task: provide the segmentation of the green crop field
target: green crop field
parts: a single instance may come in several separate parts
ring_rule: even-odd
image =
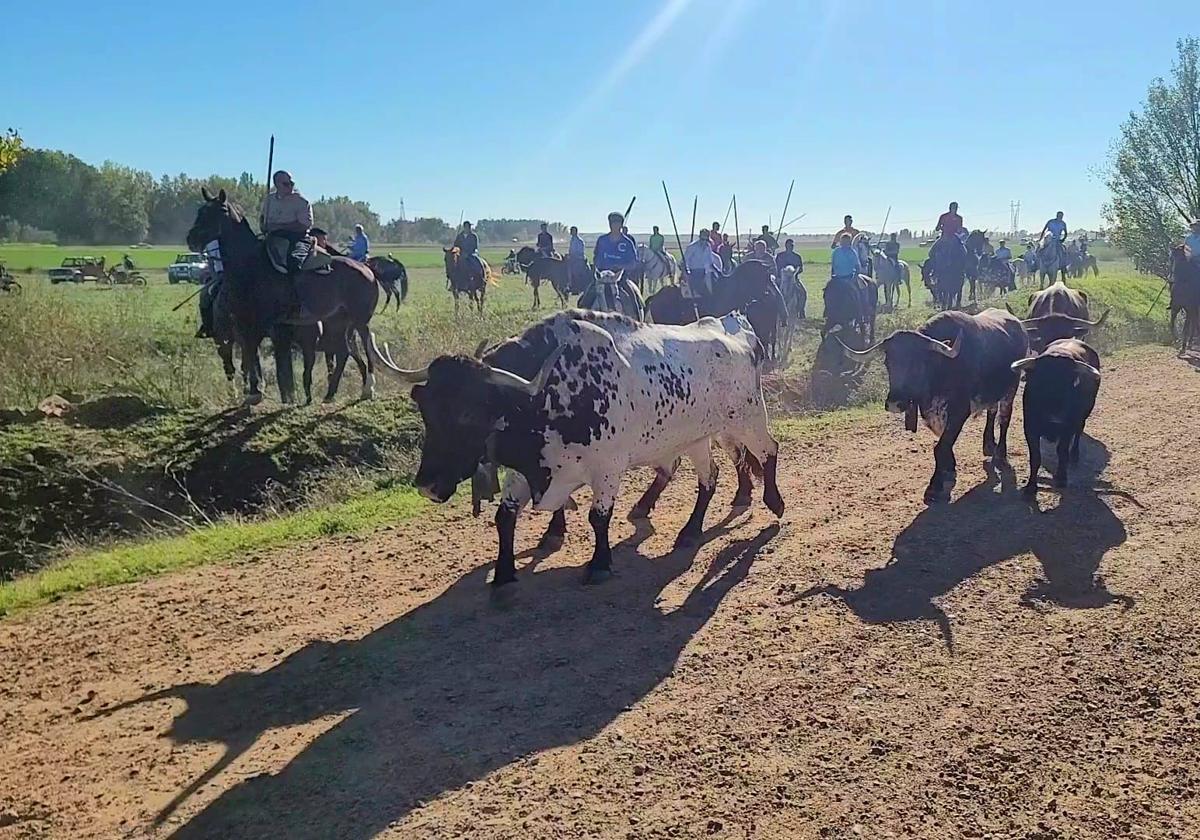
[[[358,403],[358,373],[350,365],[336,406],[280,407],[269,352],[264,348],[267,403],[251,411],[240,409],[240,387],[225,382],[212,343],[192,338],[198,321],[194,302],[172,311],[195,287],[168,285],[161,269],[180,249],[68,248],[1,246],[0,255],[25,286],[22,295],[0,295],[0,530],[9,538],[0,550],[0,580],[37,569],[66,555],[94,557],[94,547],[160,533],[208,527],[228,517],[268,521],[306,511],[323,511],[339,501],[407,491],[422,426],[403,388],[381,375],[379,400]],[[554,292],[544,287],[541,311],[531,311],[531,292],[520,276],[496,276],[482,317],[465,306],[456,318],[436,247],[391,249],[410,266],[411,292],[405,305],[377,313],[371,326],[401,365],[420,366],[439,353],[470,352],[481,339],[501,340],[553,310]],[[1096,309],[1114,307],[1108,323],[1093,339],[1103,353],[1122,345],[1167,340],[1163,306],[1145,317],[1161,283],[1133,271],[1125,261],[1104,261],[1101,276],[1077,282],[1091,293]],[[820,291],[828,272],[828,250],[807,247],[808,320],[801,325],[791,358],[764,380],[777,430],[783,436],[817,410],[808,395],[808,376],[819,340]],[[147,287],[50,284],[39,267],[56,265],[64,255],[91,253],[118,257],[127,252],[150,273]],[[932,313],[927,292],[915,278],[912,307],[879,316],[878,332],[918,325]],[[871,410],[886,385],[882,366],[875,366],[847,404],[856,411]],[[74,407],[63,419],[45,419],[35,406],[56,393]],[[155,552],[134,565],[149,570],[171,567]],[[284,540],[296,526],[261,532],[262,540]],[[1028,290],[1010,296],[1013,309],[1023,314]],[[324,390],[324,369],[319,364],[315,386],[318,401]],[[69,590],[80,579],[66,574],[54,585]],[[485,253],[497,266],[507,249],[488,249]],[[124,573],[96,579],[129,579]],[[36,269],[24,276],[23,261]]]

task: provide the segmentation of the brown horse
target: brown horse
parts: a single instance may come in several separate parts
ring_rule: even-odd
[[[453,296],[456,316],[459,311],[460,295],[466,294],[471,302],[477,306],[480,316],[483,312],[489,268],[483,258],[476,255],[474,260],[464,258],[459,247],[443,248],[445,272]]]
[[[243,359],[256,359],[260,344],[265,336],[273,333],[277,378],[282,402],[294,402],[294,383],[291,364],[290,327],[334,323],[340,319],[360,334],[368,345],[367,364],[371,383],[374,376],[374,358],[371,351],[369,323],[380,298],[380,286],[368,267],[343,257],[333,257],[329,274],[301,272],[293,278],[280,274],[271,265],[261,240],[255,235],[241,209],[221,191],[215,197],[202,188],[203,201],[186,240],[195,252],[214,239],[218,240],[225,269],[225,289],[217,303],[228,307],[235,333],[241,345]],[[257,365],[247,365],[246,403],[255,404],[262,400],[261,375]]]
[[[1170,328],[1172,337],[1180,342],[1180,355],[1186,354],[1195,340],[1200,334],[1200,269],[1189,260],[1182,245],[1178,245],[1171,248],[1171,288],[1169,308],[1170,316]],[[1182,333],[1178,333],[1176,324],[1179,313],[1184,313],[1184,323]]]

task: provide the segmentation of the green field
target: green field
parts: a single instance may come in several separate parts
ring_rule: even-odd
[[[264,350],[267,403],[252,411],[240,409],[240,389],[225,382],[211,343],[193,339],[198,317],[193,302],[174,313],[170,309],[195,289],[168,285],[162,271],[152,272],[147,287],[51,286],[43,275],[22,276],[23,295],[0,297],[0,527],[9,539],[0,550],[0,581],[70,557],[99,558],[91,571],[74,568],[26,585],[13,605],[86,585],[128,579],[176,564],[228,556],[247,539],[258,549],[308,533],[318,520],[301,518],[288,525],[223,535],[224,529],[329,509],[331,505],[408,487],[422,427],[403,388],[380,376],[380,400],[358,403],[358,375],[350,366],[336,406],[282,408],[277,401],[272,364]],[[483,317],[466,310],[455,318],[436,247],[403,249],[399,255],[411,267],[411,295],[403,307],[377,312],[372,327],[400,364],[418,367],[439,353],[470,352],[481,339],[500,340],[550,312],[554,293],[543,289],[543,310],[531,311],[531,293],[521,277],[503,276],[490,288]],[[1112,305],[1114,312],[1094,341],[1101,350],[1167,338],[1162,304],[1151,318],[1144,317],[1161,284],[1118,261],[1101,262],[1102,277],[1080,280],[1099,308]],[[817,344],[827,249],[805,249],[809,310],[788,364],[765,380],[778,433],[787,439],[809,423],[808,377]],[[103,547],[197,528],[222,532],[166,552],[154,548],[113,554]],[[917,325],[933,312],[917,280],[913,308],[879,316],[879,333]],[[67,252],[121,254],[121,249],[63,249],[2,246],[0,258],[15,267],[14,254],[52,266]],[[882,366],[875,366],[848,403],[856,411],[872,411],[886,384]],[[63,419],[45,419],[34,408],[50,394],[60,394],[76,407]],[[141,266],[171,259],[178,248],[131,251]],[[1025,312],[1026,289],[1010,300],[1017,313]],[[317,400],[324,390],[323,367],[316,374]],[[377,520],[354,520],[353,528],[367,527]],[[235,546],[211,552],[196,546]]]

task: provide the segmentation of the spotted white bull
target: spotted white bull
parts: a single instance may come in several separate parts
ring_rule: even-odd
[[[752,470],[764,474],[764,504],[779,516],[785,508],[775,480],[778,445],[769,433],[760,380],[763,358],[760,342],[740,314],[704,319],[686,326],[646,325],[618,315],[575,310],[556,315],[528,329],[521,339],[530,346],[545,348],[540,370],[531,380],[467,356],[441,356],[419,371],[394,370],[415,385],[412,392],[427,430],[415,484],[430,499],[444,503],[484,458],[509,468],[496,520],[499,542],[493,587],[515,582],[514,534],[518,514],[531,499],[538,510],[557,511],[566,504],[572,492],[586,484],[594,491],[589,520],[595,532],[595,547],[586,579],[594,583],[611,575],[609,524],[623,475],[632,467],[652,466],[668,479],[683,454],[693,463],[700,483],[695,507],[676,544],[694,544],[702,533],[704,516],[715,489],[717,470],[710,447],[714,438],[734,456],[739,482],[734,507],[750,504]]]

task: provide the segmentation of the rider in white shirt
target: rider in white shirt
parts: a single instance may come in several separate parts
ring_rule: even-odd
[[[1185,252],[1190,260],[1199,267],[1200,265],[1200,218],[1191,223],[1190,228],[1191,232],[1186,237],[1184,241]]]
[[[710,233],[707,229],[701,231],[699,237],[684,250],[684,259],[685,275],[688,281],[688,289],[693,297],[703,297],[713,292],[713,275],[720,273],[720,257],[712,251]]]

